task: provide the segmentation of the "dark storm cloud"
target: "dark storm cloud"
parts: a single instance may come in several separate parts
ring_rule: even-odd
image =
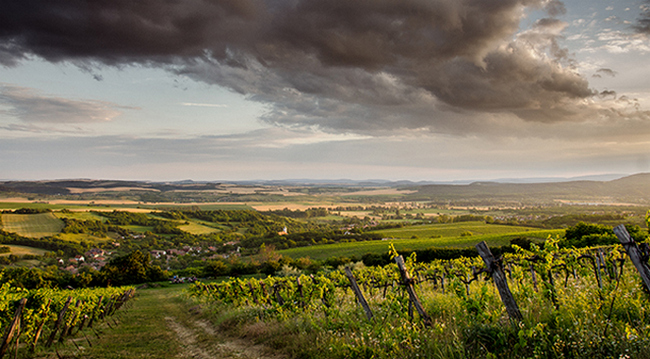
[[[58,0],[25,0],[1,3],[0,8],[0,31],[6,63],[22,59],[25,54],[35,54],[51,61],[60,61],[72,58],[89,59],[110,64],[138,61],[167,62],[174,57],[197,58],[209,55],[216,59],[227,60],[229,65],[238,66],[237,59],[228,56],[228,51],[249,53],[263,61],[282,66],[286,57],[314,55],[325,65],[353,66],[371,69],[398,64],[401,59],[418,59],[427,61],[458,56],[474,57],[487,51],[494,42],[512,34],[517,28],[522,6],[540,3],[540,0],[442,1],[406,0],[351,1],[343,0],[275,0],[266,2],[259,0],[138,0],[108,0],[86,1]]]
[[[635,23],[634,28],[638,33],[649,34],[650,36],[650,1],[646,0],[640,7],[642,11],[641,16],[637,20],[636,25]]]
[[[88,59],[110,64],[118,64],[132,62],[167,62],[172,57],[200,57],[206,49],[222,54],[225,50],[225,40],[229,38],[236,39],[250,25],[248,20],[256,15],[253,4],[246,0],[223,0],[219,1],[187,0],[180,1],[170,0],[87,0],[83,1],[65,0],[22,0],[18,1],[3,1],[0,5],[0,38],[3,44],[4,63],[9,64],[16,61],[8,56],[15,55],[19,60],[26,54],[33,54],[51,61],[60,61],[72,59]]]
[[[270,123],[292,126],[316,126],[333,130],[378,132],[404,128],[426,128],[434,131],[460,132],[479,127],[476,122],[465,118],[477,112],[499,114],[535,122],[580,121],[581,103],[597,94],[583,77],[574,72],[567,51],[556,42],[566,24],[552,17],[566,11],[559,0],[385,0],[363,1],[335,0],[103,0],[87,1],[57,0],[25,0],[0,3],[0,62],[12,66],[33,55],[52,61],[70,61],[80,66],[145,64],[151,66],[161,66],[194,79],[227,87],[270,106],[263,119]],[[527,8],[544,8],[551,18],[538,20],[532,28],[518,34],[520,22]]]

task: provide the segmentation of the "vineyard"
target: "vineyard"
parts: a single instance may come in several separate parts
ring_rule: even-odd
[[[190,291],[192,295],[212,305],[222,326],[236,327],[240,335],[256,335],[260,341],[285,350],[294,357],[343,358],[637,358],[650,357],[650,319],[648,290],[640,278],[647,269],[648,250],[646,245],[638,246],[633,242],[622,245],[583,249],[559,249],[556,239],[548,239],[542,247],[532,246],[530,251],[518,248],[517,252],[494,259],[485,245],[476,245],[482,257],[419,263],[414,255],[405,260],[395,255],[395,264],[379,267],[350,266],[314,276],[270,277],[263,279],[233,279],[219,283],[194,285]],[[637,271],[639,262],[645,269]]]
[[[28,290],[12,287],[6,282],[0,289],[0,328],[4,335],[0,344],[0,359],[13,350],[12,356],[17,357],[19,352],[24,356],[31,357],[41,349],[54,347],[57,351],[59,346],[71,343],[78,349],[79,345],[73,340],[66,341],[73,335],[82,336],[89,346],[92,342],[88,336],[99,335],[95,328],[98,321],[110,325],[109,317],[135,295],[135,289],[128,287],[67,290],[42,289]]]

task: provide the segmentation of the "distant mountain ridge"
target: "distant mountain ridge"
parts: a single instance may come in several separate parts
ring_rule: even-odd
[[[411,196],[411,199],[423,198],[450,199],[448,200],[489,198],[506,200],[527,202],[534,201],[545,202],[562,199],[608,202],[650,203],[650,173],[641,173],[609,181],[595,181],[581,180],[562,182],[534,183],[509,183],[487,182],[476,182],[466,185],[427,185],[418,187],[418,193]]]

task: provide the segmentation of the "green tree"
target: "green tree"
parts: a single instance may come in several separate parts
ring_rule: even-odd
[[[137,250],[127,255],[115,258],[100,270],[101,279],[105,284],[118,286],[123,285],[135,284],[148,282],[161,281],[167,279],[167,274],[158,266],[151,265],[150,255]]]

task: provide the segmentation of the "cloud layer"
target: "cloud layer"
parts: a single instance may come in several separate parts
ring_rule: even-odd
[[[79,124],[109,121],[118,116],[124,108],[115,104],[103,101],[89,100],[73,100],[51,96],[44,96],[37,93],[32,89],[0,83],[0,105],[10,106],[10,110],[0,110],[0,113],[6,113],[19,119],[23,122],[30,125],[49,124]]]
[[[626,102],[600,96],[576,70],[567,50],[560,46],[558,40],[567,24],[554,18],[566,11],[558,0],[391,0],[361,1],[337,0],[100,0],[85,2],[66,0],[24,0],[0,3],[0,63],[11,67],[34,55],[53,62],[68,61],[84,66],[141,64],[164,67],[197,80],[226,87],[269,105],[263,121],[280,126],[318,128],[332,132],[350,132],[387,135],[397,130],[422,130],[440,133],[463,134],[507,131],[519,123],[543,124],[588,121],[616,121],[633,116],[647,121],[649,114],[638,112]],[[537,20],[530,29],[519,31],[520,22],[529,9],[545,9],[549,17]]]

